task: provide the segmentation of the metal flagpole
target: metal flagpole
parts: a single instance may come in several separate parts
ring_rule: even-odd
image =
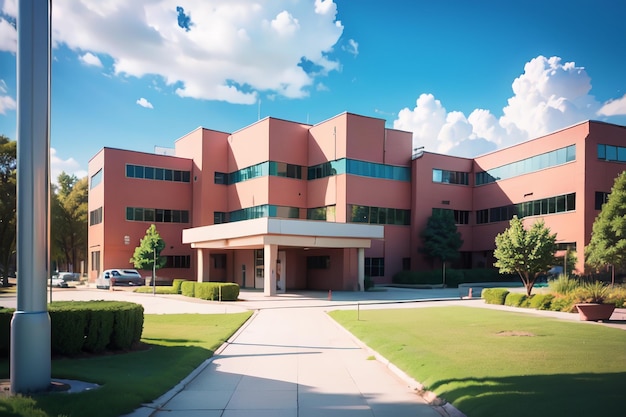
[[[17,237],[17,307],[11,322],[10,384],[12,393],[26,393],[46,390],[51,384],[51,328],[46,299],[46,288],[49,271],[49,206],[50,180],[49,175],[50,77],[51,30],[51,0],[19,0],[17,23]]]

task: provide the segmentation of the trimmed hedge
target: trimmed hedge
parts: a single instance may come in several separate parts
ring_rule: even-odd
[[[201,299],[215,301],[220,300],[220,292],[221,292],[221,301],[237,301],[239,295],[240,289],[239,285],[235,283],[209,282],[193,282],[189,281],[182,283],[182,294],[185,295]],[[194,295],[187,295],[188,292]]]
[[[491,304],[504,305],[506,297],[509,293],[508,289],[500,288],[486,288],[482,290],[481,296],[487,304]]]
[[[518,282],[519,278],[510,274],[500,274],[497,269],[489,268],[482,268],[480,269],[446,269],[446,277],[445,279],[447,287],[458,287],[459,284],[466,283],[495,282]],[[408,285],[435,285],[442,284],[443,278],[441,269],[424,271],[400,271],[393,276],[392,281],[395,284]]]
[[[140,340],[143,328],[144,310],[142,305],[130,302],[112,301],[70,301],[66,302],[52,302],[47,306],[51,324],[51,350],[52,354],[74,356],[84,351],[98,353],[107,349],[118,350],[129,350],[132,345]],[[10,342],[10,323],[15,309],[0,309],[0,356],[9,356]]]
[[[187,281],[188,280],[180,279],[174,279],[172,282],[172,286],[174,293],[179,294],[181,294],[181,287],[182,283]]]
[[[529,301],[529,307],[540,310],[550,310],[552,302],[555,297],[553,294],[536,294],[532,295]]]
[[[527,306],[527,302],[528,298],[526,294],[520,293],[508,293],[505,299],[504,304],[505,305],[515,307],[523,307]]]

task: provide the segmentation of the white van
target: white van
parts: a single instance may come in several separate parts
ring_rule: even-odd
[[[110,289],[111,283],[114,285],[133,285],[140,286],[145,285],[145,280],[136,269],[110,269],[105,271],[96,279],[96,287],[99,289]]]

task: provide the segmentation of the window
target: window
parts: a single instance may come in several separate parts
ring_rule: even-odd
[[[480,224],[497,222],[508,221],[515,215],[521,218],[533,215],[541,215],[561,213],[575,210],[575,192],[570,194],[555,196],[533,201],[510,205],[480,210],[476,211],[476,224]]]
[[[375,207],[356,205],[348,205],[348,222],[359,223],[401,225],[410,225],[410,210],[393,208]]]
[[[218,211],[214,212],[214,224],[219,224],[226,223],[227,221],[226,213],[224,212],[216,212]]]
[[[126,220],[133,221],[139,221],[163,223],[189,223],[189,210],[179,210],[159,209],[149,208],[127,207],[126,210]]]
[[[213,265],[215,269],[226,269],[226,261],[227,259],[226,254],[213,254],[215,255],[211,255],[211,257],[213,261]]]
[[[278,176],[291,178],[302,179],[302,167],[298,165],[289,164],[281,162],[270,162],[269,170],[269,174],[274,176]]]
[[[570,146],[528,158],[485,171],[477,172],[475,176],[476,185],[482,185],[509,178],[564,164],[576,160],[576,149],[574,144]],[[600,148],[598,148],[599,153],[600,155]]]
[[[103,209],[104,208],[100,207],[90,212],[90,221],[89,225],[92,226],[103,222]]]
[[[102,168],[93,175],[92,176],[90,182],[90,189],[92,189],[98,185],[102,182],[103,172]]]
[[[182,268],[187,269],[191,267],[190,255],[167,255],[166,258],[166,264],[164,268]]]
[[[599,144],[597,150],[598,155],[598,159],[606,161],[615,162],[626,162],[626,147],[616,146],[611,145]]]
[[[469,224],[469,221],[470,211],[456,210],[449,209],[433,208],[431,213],[435,214],[440,211],[448,211],[452,213],[455,221],[455,224],[459,225],[464,224]]]
[[[155,180],[165,181],[190,182],[190,171],[173,170],[171,169],[127,164],[126,167],[126,177],[133,178]]]
[[[91,270],[94,271],[100,271],[100,251],[95,251],[91,252]]]
[[[365,275],[371,277],[380,276],[384,276],[384,258],[365,258]]]
[[[330,257],[328,256],[307,256],[307,269],[329,269],[330,267]]]
[[[433,182],[451,184],[469,185],[469,173],[466,172],[450,171],[438,169],[433,169]]]
[[[600,210],[602,209],[602,205],[608,202],[608,198],[610,193],[606,192],[595,192],[595,207],[594,205],[595,210]]]

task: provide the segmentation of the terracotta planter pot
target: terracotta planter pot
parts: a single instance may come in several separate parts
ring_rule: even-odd
[[[586,304],[576,304],[576,307],[579,313],[580,321],[598,321],[609,320],[612,314],[615,309],[615,305],[611,304],[584,303]]]

